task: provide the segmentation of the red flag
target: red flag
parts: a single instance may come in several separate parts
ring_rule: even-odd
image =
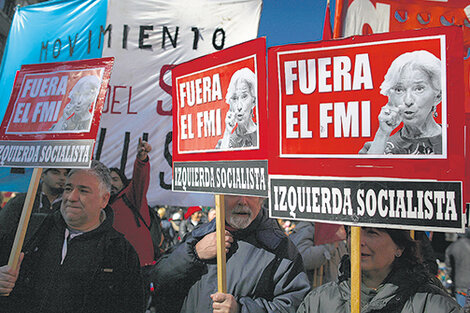
[[[329,2],[328,0],[326,8],[325,17],[323,28],[323,35],[322,39],[325,40],[331,40],[333,37],[332,33],[332,29],[330,19],[330,15],[331,15],[329,6]]]
[[[341,241],[346,239],[346,234],[343,225],[324,223],[315,222],[314,245],[319,245]]]

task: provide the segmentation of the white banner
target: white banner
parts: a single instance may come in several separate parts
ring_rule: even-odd
[[[171,191],[171,160],[172,148],[171,137],[172,125],[171,106],[171,66],[256,38],[262,6],[262,0],[145,0],[133,1],[109,0],[107,23],[102,36],[104,47],[103,56],[115,56],[115,63],[104,108],[95,150],[95,154],[105,165],[120,168],[123,161],[127,178],[131,177],[139,137],[146,133],[153,149],[150,154],[151,170],[151,179],[147,198],[150,206],[163,205],[188,206],[195,205],[214,206],[213,195],[206,194],[176,193]]]

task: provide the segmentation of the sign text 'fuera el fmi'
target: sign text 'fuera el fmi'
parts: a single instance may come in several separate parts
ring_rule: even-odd
[[[172,71],[173,87],[173,191],[237,194],[260,196],[268,196],[267,144],[266,127],[267,120],[266,101],[266,70],[265,66],[266,50],[264,38],[259,38],[177,66]]]
[[[462,31],[452,27],[354,37],[340,40],[274,47],[269,50],[269,129],[278,134],[278,140],[270,141],[270,217],[330,221],[359,226],[385,224],[412,228],[427,227],[462,230],[462,183],[464,179],[464,102],[462,90]],[[426,181],[424,190],[418,181]]]
[[[0,147],[0,165],[14,167],[87,167],[91,162],[91,157],[99,123],[103,104],[113,62],[113,58],[87,60],[44,64],[24,65],[17,74],[12,94],[0,131],[1,138]]]

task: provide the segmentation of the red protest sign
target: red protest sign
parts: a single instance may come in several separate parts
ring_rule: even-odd
[[[454,27],[363,36],[331,41],[273,47],[268,51],[269,69],[269,129],[279,137],[270,141],[269,158],[270,186],[270,217],[366,226],[388,225],[394,227],[421,229],[430,228],[441,231],[462,230],[462,183],[465,177],[464,142],[464,104],[463,83],[462,30]]]
[[[179,104],[177,111],[179,131],[178,141],[179,153],[191,153],[215,151],[218,149],[222,150],[259,149],[259,126],[256,118],[258,110],[257,99],[249,93],[244,94],[246,104],[242,104],[237,98],[235,82],[239,77],[245,77],[253,82],[251,86],[257,87],[256,55],[224,64],[196,73],[177,78],[177,100]],[[232,146],[222,144],[227,134],[236,133],[239,129],[237,121],[246,117],[241,114],[249,114],[253,116],[247,117],[249,125],[247,128],[254,128],[246,137],[244,142],[234,140]],[[245,111],[240,106],[250,107]],[[239,109],[244,111],[238,114]],[[252,91],[256,94],[256,89]]]
[[[105,96],[113,62],[113,58],[96,59],[44,64],[23,65],[16,77],[9,104],[0,128],[0,134],[2,141],[0,147],[0,162],[2,166],[42,167],[50,165],[57,167],[64,166],[68,167],[83,166],[90,162],[93,146],[97,133]]]
[[[180,191],[267,195],[267,146],[266,71],[266,43],[263,37],[178,65],[172,70],[173,94],[173,190]]]
[[[454,159],[459,162],[464,161],[457,154],[463,151],[463,142],[456,138],[463,130],[463,94],[457,86],[462,85],[462,60],[456,60],[455,55],[461,56],[461,51],[453,46],[462,42],[457,29],[432,30],[387,34],[358,37],[330,42],[276,47],[269,50],[270,72],[270,129],[279,133],[279,141],[273,140],[270,151],[279,152],[279,157],[273,152],[274,167],[270,166],[270,173],[279,174],[284,172],[299,174],[369,176],[367,168],[359,168],[355,165],[372,165],[371,175],[395,177],[429,177],[416,172],[422,169],[429,172],[430,163],[425,160],[432,160],[450,165],[447,160]],[[400,64],[423,58],[439,77],[432,81],[428,80],[423,84],[424,76],[404,85],[395,86],[397,71],[401,70]],[[385,125],[388,129],[387,140],[381,151],[368,149]],[[426,136],[428,140],[415,140],[409,130],[420,123],[431,129]],[[308,163],[308,158],[331,159],[323,168],[313,165],[298,167],[302,162]],[[415,170],[403,172],[398,168],[410,163],[402,159],[417,159],[423,162],[413,162]],[[403,98],[412,93],[416,99],[413,108],[405,108]],[[299,163],[290,166],[288,158],[299,159]],[[461,177],[456,171],[454,177]],[[424,94],[424,88],[430,92]],[[385,168],[378,167],[387,164]]]
[[[470,82],[469,78],[470,70],[470,21],[467,0],[451,0],[443,1],[421,0],[344,0],[343,10],[337,28],[342,30],[341,36],[346,37],[354,35],[365,35],[375,33],[390,32],[445,26],[458,25],[462,27],[464,38],[464,45],[458,49],[464,49],[464,70],[465,74],[464,78],[464,86],[466,101],[465,106],[466,112],[470,112]]]

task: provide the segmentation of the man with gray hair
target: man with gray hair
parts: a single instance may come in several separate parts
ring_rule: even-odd
[[[35,215],[32,216],[25,242],[18,266],[14,269],[7,265],[0,267],[0,306],[4,312],[143,312],[144,308],[143,286],[138,255],[126,239],[112,227],[114,214],[108,204],[111,186],[109,170],[100,162],[93,161],[90,169],[74,169],[69,173],[66,181],[60,210],[49,215],[39,223],[35,223]],[[15,233],[5,233],[0,229],[0,247],[10,247]],[[9,249],[1,249],[0,254],[0,264],[7,264]]]
[[[223,293],[217,291],[217,269],[216,258],[217,252],[216,221],[214,220],[195,229],[170,253],[161,258],[155,265],[151,273],[155,288],[155,306],[158,312],[171,313],[200,313],[204,312],[237,313],[262,312],[271,313],[294,313],[311,287],[303,270],[302,258],[293,244],[280,228],[275,219],[269,219],[267,211],[262,207],[263,198],[246,196],[225,195],[224,199],[226,229],[225,239],[227,290]]]

